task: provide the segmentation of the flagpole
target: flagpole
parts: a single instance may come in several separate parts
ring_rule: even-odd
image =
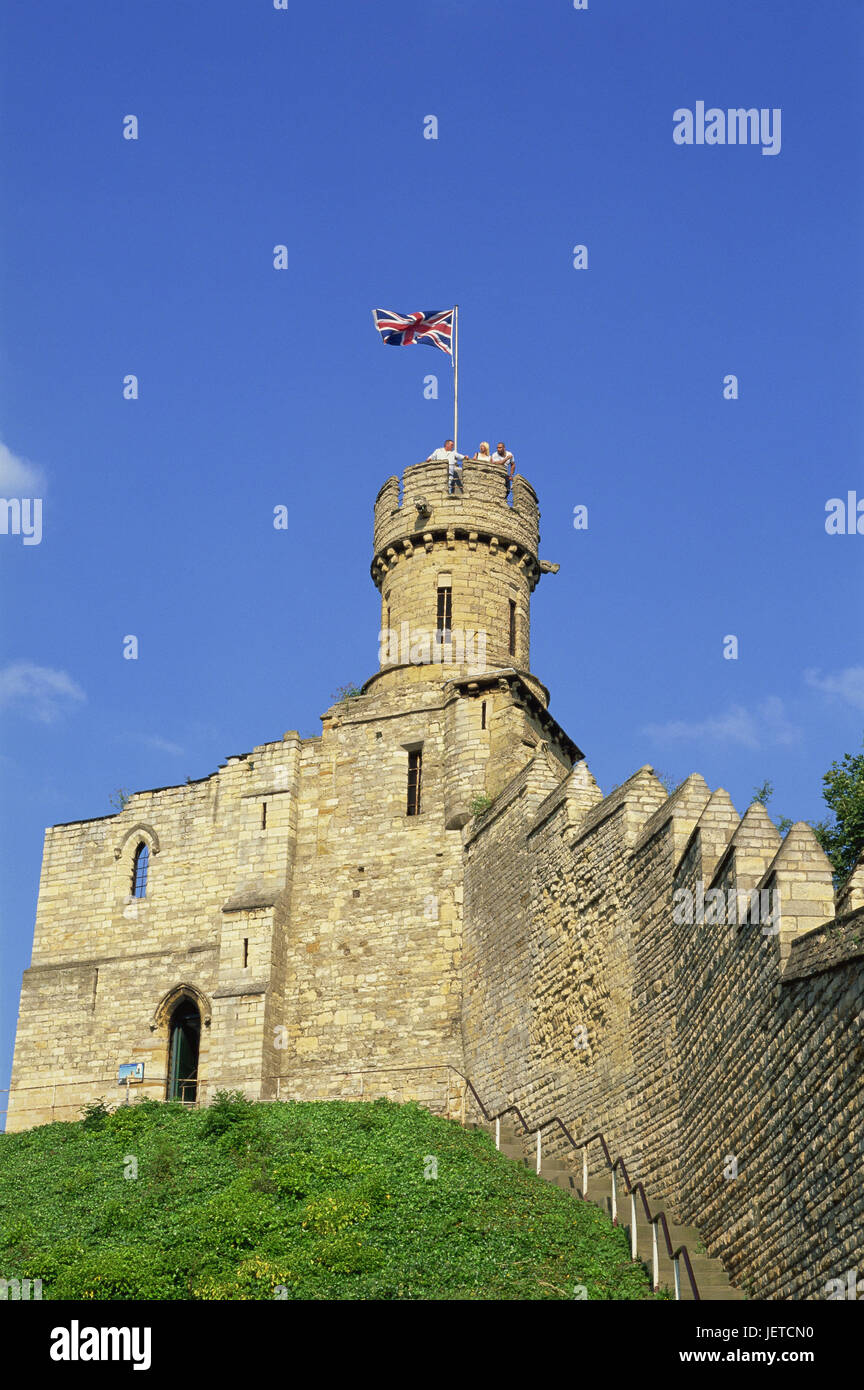
[[[458,451],[458,303],[454,307],[453,330],[453,354],[454,376],[454,430],[453,434],[454,450]]]

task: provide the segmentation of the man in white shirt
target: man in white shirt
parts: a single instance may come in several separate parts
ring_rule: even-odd
[[[506,487],[505,500],[510,496],[512,481],[515,471],[515,460],[513,454],[506,449],[506,444],[502,441],[498,443],[496,451],[491,457],[491,462],[500,464],[504,466],[506,470]]]
[[[443,448],[436,449],[426,461],[448,461],[448,491],[451,496],[458,485],[459,493],[464,493],[462,473],[462,463],[467,456],[456,453],[455,444],[452,439],[446,439]]]

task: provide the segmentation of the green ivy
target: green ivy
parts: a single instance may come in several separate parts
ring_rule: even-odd
[[[0,1261],[4,1277],[41,1278],[44,1299],[192,1300],[522,1300],[573,1299],[576,1285],[585,1285],[590,1300],[653,1299],[644,1266],[630,1262],[626,1235],[601,1212],[498,1153],[488,1135],[431,1115],[418,1105],[387,1102],[254,1102],[229,1091],[204,1110],[141,1100],[113,1111],[102,1102],[88,1107],[84,1119],[0,1136]],[[437,1178],[428,1177],[430,1156],[437,1162]]]

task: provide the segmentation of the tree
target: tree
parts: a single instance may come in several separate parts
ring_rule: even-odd
[[[752,800],[761,804],[767,809],[768,804],[774,794],[774,786],[767,778],[761,786],[754,788]],[[789,817],[781,816],[775,822],[778,832],[784,837],[794,823]]]
[[[835,761],[823,776],[823,797],[832,816],[815,824],[813,829],[817,839],[831,862],[836,881],[840,882],[849,875],[864,850],[864,752],[857,754],[846,754],[839,763]]]
[[[839,763],[835,761],[823,777],[823,797],[832,816],[818,822],[808,822],[832,866],[835,885],[839,885],[850,873],[864,850],[864,753],[846,755]],[[767,779],[761,786],[754,789],[753,800],[767,806],[773,795],[774,787]],[[776,824],[781,835],[785,835],[794,822],[786,816],[777,819]]]

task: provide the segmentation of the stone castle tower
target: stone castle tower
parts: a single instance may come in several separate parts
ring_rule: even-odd
[[[581,753],[548,713],[548,691],[530,671],[530,598],[543,572],[556,567],[539,561],[538,501],[529,483],[517,475],[509,504],[503,470],[495,465],[466,465],[463,494],[448,495],[447,463],[426,461],[385,482],[375,502],[372,576],[381,594],[380,668],[361,689],[324,713],[321,737],[302,740],[295,732],[231,758],[209,778],[135,794],[120,814],[50,828],[46,838],[32,966],[24,976],[8,1128],[77,1116],[81,1104],[116,1088],[117,1065],[144,1062],[143,1094],[205,1097],[220,1088],[240,1086],[259,1097],[354,1095],[362,1084],[412,1092],[440,1108],[441,1075],[461,1064],[460,1001],[463,825],[540,750],[555,779],[564,777]]]
[[[671,796],[647,766],[604,797],[576,746],[549,713],[547,690],[530,670],[530,600],[541,575],[559,568],[540,559],[537,496],[520,475],[508,500],[502,471],[492,464],[466,463],[463,494],[448,495],[446,463],[427,461],[385,482],[375,502],[372,576],[381,596],[380,670],[325,712],[320,737],[301,739],[295,731],[236,756],[199,781],[136,793],[119,814],[52,827],[46,833],[32,963],[23,980],[7,1129],[78,1117],[83,1103],[116,1096],[119,1065],[144,1065],[137,1093],[195,1103],[231,1087],[261,1099],[414,1098],[442,1114],[465,1114],[467,1075],[491,1111],[514,1102],[538,1125],[558,1113],[576,1134],[602,1132],[627,1165],[683,1221],[698,1223],[708,1247],[759,1297],[812,1297],[854,1265],[864,1208],[855,1159],[864,1143],[861,1021],[864,1017],[864,862],[838,890],[811,829],[799,822],[782,839],[760,804],[739,817],[727,793],[693,774]],[[690,919],[679,911],[683,897],[728,909]],[[727,1180],[732,1155],[741,1179]]]
[[[494,796],[526,760],[526,752],[544,740],[565,773],[582,754],[548,713],[549,692],[530,671],[530,598],[542,574],[559,568],[539,560],[539,511],[534,490],[522,476],[514,478],[512,506],[508,505],[502,467],[492,464],[467,464],[463,491],[448,495],[446,463],[431,461],[407,468],[400,496],[399,479],[389,478],[376,499],[372,576],[381,594],[381,630],[393,637],[381,641],[381,671],[363,686],[363,697],[398,697],[431,710],[433,700],[440,700],[441,783],[434,809],[443,802],[444,829],[453,831],[468,823],[476,800]]]

